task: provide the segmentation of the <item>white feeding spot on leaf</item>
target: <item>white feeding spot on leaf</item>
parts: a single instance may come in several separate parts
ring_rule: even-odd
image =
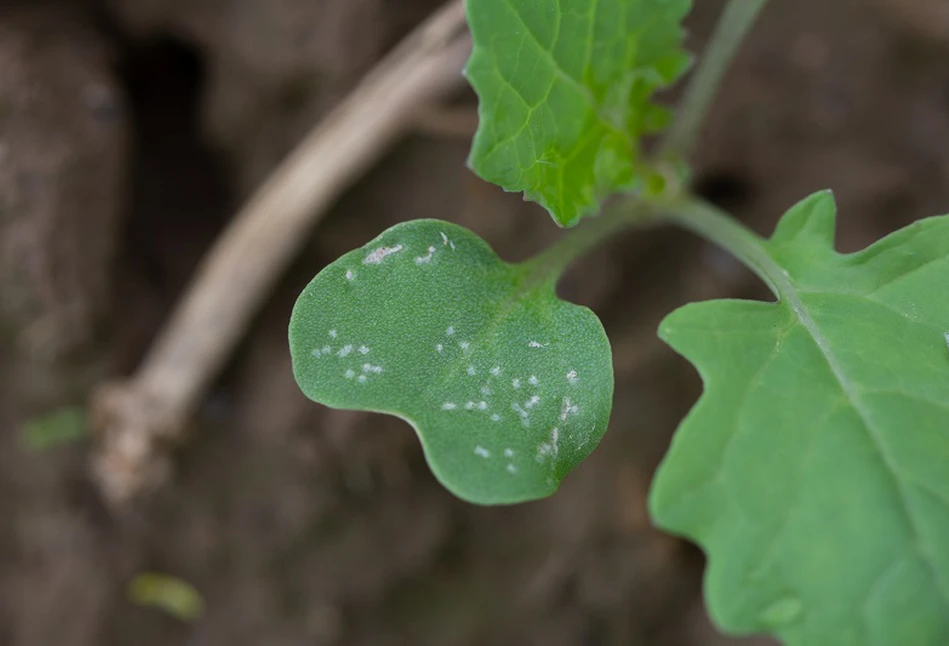
[[[435,348],[436,350],[439,354],[443,353],[444,349],[444,348],[443,344],[439,343],[440,344],[436,344]]]
[[[490,373],[495,376],[499,376],[501,372],[501,368],[498,366],[491,368]],[[947,336],[949,336],[949,333],[947,333]]]
[[[550,343],[541,343],[537,341],[533,340],[532,340],[528,342],[528,346],[531,348],[543,348],[547,347]]]
[[[491,420],[495,422],[499,422],[500,420],[500,415],[496,414],[492,414],[490,417]]]
[[[428,253],[424,256],[415,257],[415,261],[417,265],[427,264],[430,263],[434,256],[436,249],[433,245],[428,248]]]
[[[522,407],[517,403],[512,403],[511,408],[520,416],[522,423],[525,427],[530,427],[530,416],[529,412]]]
[[[486,401],[480,401],[477,406],[479,410],[485,410],[489,407]]]
[[[370,351],[369,347],[368,347],[364,345],[358,349],[359,353],[364,355],[369,353]]]
[[[514,389],[518,389],[521,387],[521,383],[519,378],[514,378],[512,381],[512,386]]]
[[[355,275],[353,271],[348,269],[345,273],[345,279],[349,281],[353,281],[355,277]]]
[[[449,336],[453,336],[455,332],[455,331],[453,326],[449,326],[446,330],[446,335]]]
[[[945,335],[945,340],[948,348],[949,346],[949,332],[946,332]]]
[[[355,372],[350,369],[346,371],[344,376],[348,379],[353,379],[355,376]]]
[[[446,402],[442,404],[442,410],[455,410],[457,407],[455,403],[450,402]]]
[[[486,459],[490,457],[490,451],[479,445],[474,448],[474,453],[479,456]]]
[[[460,350],[467,351],[470,346],[469,342],[465,341],[463,341],[459,343]]]
[[[467,369],[467,375],[472,376],[476,375],[477,371],[475,367],[473,365],[469,365]]]
[[[353,349],[353,345],[347,344],[342,347],[337,354],[341,358],[349,355]]]
[[[537,377],[533,375],[528,379],[528,383],[533,386],[537,386],[539,385],[539,381]]]
[[[504,456],[509,458],[514,456],[514,452],[511,448],[507,448],[504,451]]]
[[[322,348],[322,353],[325,354],[330,354],[332,350],[332,348],[331,347],[327,345]]]
[[[320,349],[316,348],[311,351],[311,355],[316,358],[319,358],[321,355]]]
[[[530,409],[536,406],[541,401],[540,396],[534,395],[525,403],[524,408],[526,409]]]
[[[447,245],[450,246],[453,251],[457,249],[456,248],[454,242],[449,239],[447,235],[443,232],[439,232],[443,240],[443,245]]]
[[[486,385],[483,385],[480,390],[481,394],[486,395],[490,395],[492,392],[490,388]]]
[[[561,421],[566,421],[568,415],[572,414],[574,415],[579,412],[579,408],[571,402],[570,398],[564,398],[560,417]]]
[[[557,455],[559,451],[559,427],[555,427],[551,430],[550,441],[542,443],[538,446],[538,452],[536,456],[536,459],[539,463],[548,457]]]
[[[367,255],[363,260],[363,264],[381,264],[385,258],[390,255],[400,251],[404,248],[400,243],[392,247],[387,247],[383,246],[376,249]]]
[[[517,472],[517,467],[513,464],[510,463],[506,465],[506,469],[509,473],[514,474]]]
[[[367,376],[363,374],[357,378],[357,382],[361,383],[363,384],[367,382]]]
[[[368,373],[381,374],[383,371],[383,367],[374,365],[367,363],[362,366],[362,371]]]
[[[331,329],[327,332],[329,336],[334,339],[337,338],[338,334],[336,330],[335,329]]]
[[[578,381],[578,374],[575,370],[571,370],[566,374],[566,378],[569,383],[574,384]]]
[[[471,401],[467,401],[465,405],[465,409],[468,410],[474,410],[476,406],[475,402]]]

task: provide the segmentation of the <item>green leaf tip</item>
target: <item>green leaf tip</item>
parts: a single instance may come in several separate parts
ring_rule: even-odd
[[[70,406],[52,411],[44,415],[29,419],[24,425],[21,432],[21,440],[24,447],[31,452],[39,452],[48,450],[78,441],[88,436],[88,426],[86,412],[82,407]]]
[[[182,621],[191,622],[199,618],[204,612],[205,603],[201,594],[189,583],[179,578],[159,573],[140,573],[133,578],[129,585],[128,592],[130,600],[137,605],[155,607]]]
[[[699,369],[706,391],[681,425],[653,483],[648,506],[657,525],[700,543],[709,557],[705,594],[712,619],[723,631],[735,634],[771,633],[789,646],[942,645],[949,643],[949,363],[945,337],[949,319],[949,216],[922,219],[855,254],[833,252],[833,198],[824,192],[800,203],[786,214],[772,240],[762,243],[775,273],[783,273],[778,303],[724,300],[688,305],[671,314],[661,325],[661,336]]]
[[[541,204],[560,226],[570,226],[598,210],[602,200],[615,192],[636,190],[642,185],[639,136],[659,130],[669,122],[668,111],[649,102],[655,92],[679,79],[692,60],[681,49],[683,33],[680,23],[691,7],[688,0],[467,0],[467,11],[474,47],[465,73],[479,98],[479,123],[468,165],[484,179]]]
[[[486,243],[467,229],[439,220],[416,220],[392,227],[361,248],[348,253],[321,271],[299,297],[291,318],[289,336],[295,378],[305,394],[317,402],[337,408],[388,413],[404,419],[416,430],[433,473],[443,485],[462,499],[481,504],[515,503],[553,494],[562,479],[596,447],[608,424],[613,392],[611,349],[601,324],[590,310],[558,299],[548,281],[535,279],[527,266],[511,265],[500,260]]]
[[[832,191],[827,190],[816,193],[806,198],[790,209],[780,221],[771,240],[771,247],[813,246],[833,249],[835,235],[836,213],[836,202]]]

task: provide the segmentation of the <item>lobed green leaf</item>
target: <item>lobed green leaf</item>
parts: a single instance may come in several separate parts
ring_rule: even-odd
[[[318,274],[299,297],[290,321],[290,344],[295,376],[303,392],[315,401],[337,408],[388,413],[403,419],[415,427],[434,475],[452,492],[467,500],[483,504],[514,503],[553,494],[563,477],[595,448],[607,426],[612,401],[613,381],[610,345],[599,321],[590,310],[557,299],[550,281],[538,278],[529,265],[511,265],[500,260],[485,242],[463,227],[436,220],[416,220],[394,226],[368,244],[341,257]]]
[[[671,314],[661,325],[661,337],[697,366],[707,390],[679,430],[655,480],[650,501],[652,515],[660,526],[700,542],[710,556],[705,592],[713,619],[729,633],[774,633],[790,646],[942,646],[949,643],[949,292],[949,216],[922,220],[855,254],[838,254],[833,246],[835,207],[832,197],[823,192],[791,208],[764,249],[774,266],[780,302],[717,301],[688,305]]]
[[[543,205],[561,226],[571,226],[599,208],[601,200],[616,192],[633,190],[641,184],[639,156],[641,135],[664,127],[668,120],[667,112],[649,102],[655,91],[674,82],[686,69],[690,60],[680,48],[682,37],[681,20],[691,7],[688,0],[467,0],[467,10],[474,46],[466,73],[479,98],[479,126],[468,163],[481,177],[510,191],[523,191],[526,197]]]

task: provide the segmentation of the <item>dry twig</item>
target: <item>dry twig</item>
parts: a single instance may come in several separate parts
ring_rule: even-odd
[[[421,134],[447,138],[471,139],[474,135],[479,123],[477,109],[473,106],[463,106],[451,107],[436,105],[422,107],[413,117],[413,126],[415,131]]]
[[[415,111],[457,89],[463,81],[461,70],[470,49],[470,39],[465,30],[463,0],[451,0],[391,52],[325,120],[317,126],[243,207],[206,256],[194,280],[135,375],[125,381],[104,386],[93,395],[91,416],[100,441],[92,469],[107,499],[118,504],[163,481],[169,472],[168,445],[182,437],[186,420],[212,380],[216,376],[268,292],[305,241],[308,234],[335,199],[402,134],[412,126]]]

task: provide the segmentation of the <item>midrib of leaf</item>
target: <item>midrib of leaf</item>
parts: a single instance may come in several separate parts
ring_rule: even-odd
[[[688,201],[677,205],[683,210],[669,217],[713,240],[724,242],[727,249],[741,258],[769,287],[776,296],[791,309],[798,321],[812,338],[845,396],[858,416],[900,500],[899,512],[913,534],[916,553],[927,566],[937,591],[949,607],[949,593],[924,548],[922,534],[911,512],[904,481],[898,470],[887,454],[884,440],[871,415],[865,408],[858,388],[835,356],[825,336],[800,297],[800,292],[787,271],[770,255],[759,237],[728,216],[718,213],[716,209],[699,201]]]
[[[945,588],[924,546],[922,534],[911,511],[904,481],[911,481],[909,477],[901,476],[898,469],[887,453],[885,441],[870,412],[865,408],[859,388],[851,380],[833,352],[825,336],[803,302],[794,283],[783,268],[777,263],[762,249],[769,262],[763,266],[768,270],[777,288],[779,297],[791,308],[799,322],[807,331],[822,355],[844,394],[859,417],[868,437],[873,445],[900,500],[899,511],[914,536],[915,550],[923,562],[927,564],[932,581],[945,602],[949,605],[949,589]]]
[[[515,2],[508,2],[509,7],[521,26],[534,44],[551,65],[557,78],[568,84],[580,94],[599,122],[614,134],[629,142],[632,142],[631,134],[615,124],[601,112],[601,106],[590,88],[572,76],[561,66],[552,52],[546,48],[518,11]],[[593,32],[595,28],[595,13],[598,7],[599,0],[594,0],[591,5],[589,14],[590,20],[588,55],[588,61],[584,68],[589,69],[592,62],[593,43]],[[528,104],[517,90],[514,84],[499,75],[502,80],[514,91],[531,113],[536,107]],[[563,13],[558,4],[558,21],[554,39],[555,45],[559,37]],[[549,97],[550,89],[548,88],[545,98]],[[631,58],[627,54],[627,61],[632,62]]]

